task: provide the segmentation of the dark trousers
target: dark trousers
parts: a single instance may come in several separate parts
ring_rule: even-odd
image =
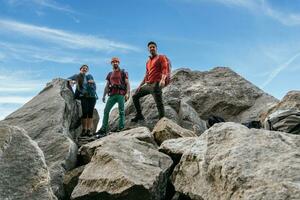
[[[96,98],[90,98],[82,97],[81,100],[82,113],[82,117],[83,119],[88,118],[93,118],[93,113],[96,102]]]
[[[153,94],[152,95],[154,99],[158,110],[159,116],[159,118],[161,118],[165,116],[164,106],[163,104],[162,95],[162,91],[160,87],[158,82],[154,83],[147,83],[142,86],[139,91],[135,93],[132,97],[133,97],[133,102],[137,112],[137,115],[142,115],[142,113],[139,99],[144,96],[149,94]]]

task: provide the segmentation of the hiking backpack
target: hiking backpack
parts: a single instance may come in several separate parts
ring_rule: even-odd
[[[167,72],[168,70],[167,75],[167,76],[165,80],[165,86],[169,85],[171,81],[171,75],[172,67],[170,59],[166,56],[164,55],[159,55],[162,56],[167,60],[168,66],[167,64],[168,67]]]
[[[98,97],[96,93],[96,87],[95,83],[86,83],[86,88],[84,89],[85,88],[80,88],[79,83],[78,85],[78,81],[77,80],[76,89],[74,94],[74,98],[77,99],[81,99],[83,97],[89,97],[98,99]],[[90,74],[86,75],[86,81],[91,80],[93,80],[93,78]],[[76,75],[78,76],[81,74]]]
[[[108,76],[109,84],[109,90],[108,94],[110,95],[113,88],[118,88],[116,89],[127,91],[127,86],[125,81],[126,75],[126,73],[124,69],[122,69],[121,72],[121,85],[117,85],[113,86],[110,82],[110,78],[112,74],[112,72],[109,72]]]

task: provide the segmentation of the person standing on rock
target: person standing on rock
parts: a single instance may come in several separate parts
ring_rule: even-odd
[[[108,126],[109,114],[113,106],[117,103],[118,103],[119,115],[119,124],[117,132],[118,131],[122,131],[120,130],[124,129],[125,123],[125,110],[124,106],[125,102],[129,99],[130,93],[130,86],[128,78],[128,73],[124,71],[126,70],[120,68],[119,63],[120,65],[120,61],[118,57],[113,57],[111,61],[112,69],[112,71],[108,73],[107,77],[106,78],[106,86],[105,86],[102,100],[105,104],[106,95],[108,95],[109,96],[107,102],[105,106],[103,119],[102,126],[98,132],[97,131],[97,135],[106,135],[108,130]]]
[[[152,41],[148,43],[148,50],[150,54],[149,58],[146,64],[146,73],[143,80],[140,84],[135,93],[132,97],[133,97],[133,101],[136,111],[136,116],[130,120],[133,122],[137,122],[140,120],[144,120],[144,116],[143,116],[141,108],[139,99],[144,96],[150,94],[153,96],[158,110],[159,116],[159,120],[165,116],[165,112],[163,103],[162,94],[162,88],[166,86],[169,81],[170,68],[170,64],[169,60],[166,56],[158,54],[157,50],[157,46],[155,42]]]
[[[97,98],[98,98],[96,92],[96,85],[92,75],[87,73],[89,69],[90,68],[86,65],[82,65],[80,68],[80,73],[72,76],[67,79],[71,80],[68,82],[72,84],[76,83],[75,98],[75,99],[79,99],[81,101],[82,113],[82,131],[81,136],[90,136],[92,135],[91,131],[93,127],[93,113],[95,106]]]

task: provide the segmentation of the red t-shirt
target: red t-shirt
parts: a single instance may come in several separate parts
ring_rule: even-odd
[[[122,83],[121,78],[122,80],[122,74],[121,70],[117,71],[113,71],[108,74],[106,78],[107,81],[109,81],[110,86],[120,86]],[[109,94],[111,95],[118,94],[125,95],[126,93],[126,91],[125,90],[121,90],[115,87],[112,87]],[[125,79],[128,79],[128,74],[129,73],[125,72]]]
[[[154,57],[149,57],[149,59],[146,64],[146,70],[145,81],[146,83],[150,83],[159,82],[161,79],[162,75],[167,75],[168,71],[168,62],[165,56],[159,55],[158,55]]]

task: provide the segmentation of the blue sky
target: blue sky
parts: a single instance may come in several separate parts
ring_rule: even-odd
[[[20,107],[38,93],[47,83],[56,77],[66,78],[78,72],[81,64],[88,64],[98,86],[98,93],[101,97],[106,74],[111,70],[110,58],[114,56],[120,57],[122,66],[128,71],[131,83],[134,88],[141,80],[145,71],[145,64],[148,54],[146,45],[148,41],[153,40],[157,42],[160,53],[168,55],[172,62],[173,68],[188,67],[194,70],[206,71],[216,66],[228,66],[265,91],[280,99],[290,90],[299,90],[300,54],[300,0],[162,0],[143,1],[139,0],[103,0],[99,1],[93,0],[84,1],[74,0],[65,1],[43,0],[0,0],[0,119]],[[96,107],[100,110],[101,119],[103,104],[99,102]]]

